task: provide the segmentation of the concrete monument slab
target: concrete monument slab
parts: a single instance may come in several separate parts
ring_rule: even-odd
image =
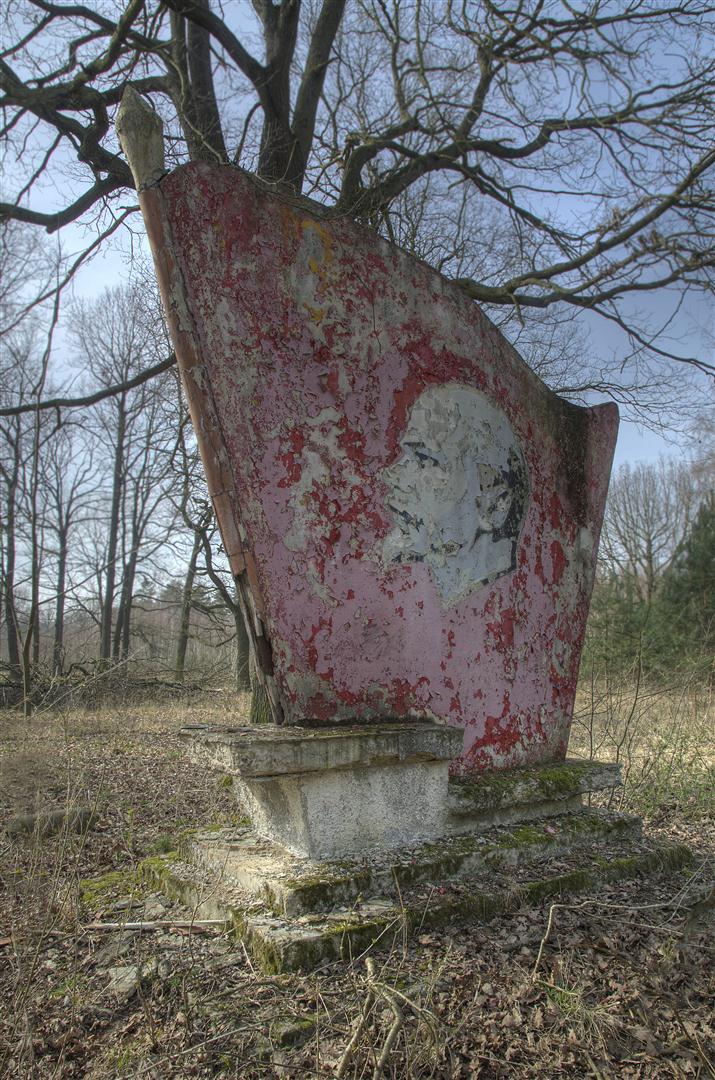
[[[269,693],[274,723],[424,719],[464,729],[464,743],[453,770],[464,773],[557,760],[565,754],[618,416],[613,403],[582,409],[559,398],[534,374],[476,304],[440,274],[377,235],[315,203],[282,195],[234,167],[195,162],[156,179],[161,165],[148,161],[140,199],[178,359],[226,551],[243,595],[261,676]],[[130,123],[120,123],[126,146]]]
[[[675,871],[691,858],[686,849],[657,846],[641,836],[639,820],[582,807],[582,793],[617,785],[616,767],[564,760],[618,419],[614,404],[582,409],[553,395],[456,284],[374,234],[308,200],[285,197],[234,167],[197,163],[164,173],[161,124],[130,87],[124,95],[117,128],[134,173],[170,328],[216,514],[244,609],[258,672],[268,694],[274,724],[265,728],[191,731],[189,745],[231,775],[252,827],[235,833],[194,837],[182,850],[148,862],[147,873],[198,911],[225,918],[265,971],[293,970],[389,943],[409,930],[461,917],[484,918],[548,897],[655,870]]]

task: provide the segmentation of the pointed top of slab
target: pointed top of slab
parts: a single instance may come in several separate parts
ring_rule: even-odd
[[[132,86],[127,86],[124,91],[115,122],[117,134],[133,176],[138,191],[158,181],[165,172],[163,137],[163,125],[160,117]]]

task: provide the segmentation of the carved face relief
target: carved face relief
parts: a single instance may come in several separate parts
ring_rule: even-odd
[[[426,562],[445,606],[454,605],[479,586],[491,582],[515,568],[517,543],[525,515],[529,483],[524,458],[508,419],[479,391],[462,384],[448,384],[426,389],[413,405],[401,442],[402,456],[382,474],[389,488],[385,503],[394,515],[394,529],[384,538],[382,555],[385,562]]]

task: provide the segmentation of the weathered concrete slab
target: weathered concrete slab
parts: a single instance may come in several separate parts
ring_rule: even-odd
[[[443,836],[447,829],[447,798],[450,763],[462,746],[462,732],[446,725],[404,722],[333,727],[259,727],[225,730],[187,730],[188,746],[206,755],[212,764],[234,775],[238,798],[250,815],[257,832],[295,853],[313,857],[341,857]]]
[[[264,725],[259,726],[211,728],[190,726],[179,732],[214,766],[244,778],[261,778],[336,769],[373,767],[434,761],[451,761],[462,749],[462,733],[458,729],[428,722],[403,722],[363,725],[299,727]]]
[[[636,877],[675,873],[692,862],[692,855],[684,845],[663,845],[643,838],[611,835],[589,844],[585,842],[567,854],[541,851],[538,857],[500,870],[491,864],[487,872],[417,881],[402,891],[397,902],[392,891],[381,895],[370,892],[370,883],[358,902],[335,887],[336,906],[303,914],[280,915],[266,900],[233,884],[221,870],[216,872],[187,863],[176,855],[150,859],[145,870],[157,888],[191,906],[197,918],[222,918],[244,942],[255,963],[268,973],[310,969],[334,960],[354,960],[368,950],[401,947],[405,934],[416,928],[425,929],[458,921],[480,921],[555,897],[597,890],[603,883]],[[387,880],[386,875],[374,874],[375,888]],[[305,885],[315,899],[319,883]]]
[[[193,864],[206,867],[254,898],[263,901],[273,914],[286,918],[326,912],[352,905],[368,897],[390,898],[395,904],[406,891],[422,884],[459,879],[471,873],[504,870],[576,850],[586,845],[617,843],[642,837],[642,820],[632,815],[582,809],[534,824],[521,822],[512,828],[493,828],[482,834],[442,838],[437,842],[407,846],[397,851],[374,851],[364,858],[335,861],[299,858],[258,836],[249,828],[195,834],[187,841],[184,854]]]
[[[448,797],[448,819],[450,832],[463,833],[499,825],[506,825],[514,821],[532,821],[577,809],[581,804],[583,794],[614,789],[621,786],[620,764],[585,760],[568,760],[561,762],[507,771],[486,773],[453,779],[450,783]]]
[[[258,832],[285,846],[288,850],[313,857],[343,857],[440,837],[447,831],[447,799],[449,762],[420,761],[407,764],[339,769],[237,781],[239,796]]]
[[[224,545],[250,611],[250,628],[276,720],[429,718],[467,729],[456,772],[555,760],[565,753],[617,421],[615,405],[580,409],[551,394],[471,300],[437,273],[351,221],[327,218],[319,205],[278,197],[235,168],[195,163],[169,174],[139,195]]]

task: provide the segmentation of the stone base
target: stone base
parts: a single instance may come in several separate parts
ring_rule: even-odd
[[[397,722],[329,727],[272,727],[186,730],[194,754],[234,776],[237,795],[251,817],[256,832],[296,854],[316,858],[329,858],[370,852],[378,848],[396,848],[419,839],[435,839],[449,831],[447,802],[449,765],[462,749],[462,730],[432,723]]]
[[[683,846],[660,846],[642,838],[640,818],[582,807],[583,794],[619,785],[619,768],[592,762],[572,761],[448,782],[448,760],[461,732],[434,725],[403,724],[361,728],[203,732],[197,745],[217,765],[233,775],[253,816],[252,828],[190,834],[181,851],[146,864],[157,885],[195,908],[198,917],[225,918],[266,973],[308,968],[339,958],[353,958],[369,948],[390,947],[412,927],[436,926],[452,919],[485,919],[549,897],[592,889],[602,882],[683,867],[691,856]]]
[[[542,819],[581,808],[583,795],[614,789],[621,786],[620,768],[617,764],[583,760],[566,760],[561,762],[508,771],[487,773],[463,780],[450,780],[448,791],[448,824],[450,833],[464,833],[494,826]]]
[[[312,968],[338,959],[354,960],[368,950],[400,946],[409,930],[437,927],[454,920],[482,921],[554,897],[592,890],[605,882],[658,873],[673,873],[691,862],[690,852],[682,845],[661,845],[642,838],[639,818],[586,809],[515,828],[496,828],[480,836],[451,838],[361,860],[335,862],[301,859],[243,829],[193,835],[180,852],[147,861],[146,870],[156,886],[193,908],[197,918],[222,918],[244,942],[253,960],[266,974]]]
[[[238,799],[250,815],[255,832],[298,855],[319,859],[349,857],[487,827],[546,817],[579,808],[584,793],[612,788],[620,784],[619,766],[583,761],[567,761],[508,772],[485,774],[462,781],[449,781],[449,765],[461,750],[463,735],[460,729],[430,723],[404,722],[335,726],[211,728],[200,725],[183,729],[190,755],[232,775]]]

